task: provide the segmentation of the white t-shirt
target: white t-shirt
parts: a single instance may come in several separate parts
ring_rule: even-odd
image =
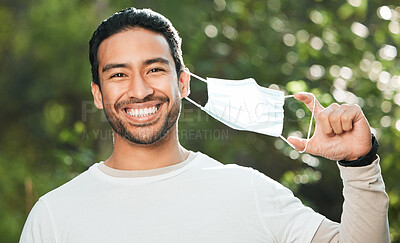
[[[115,172],[101,163],[94,164],[86,171],[69,182],[41,197],[30,213],[23,229],[20,242],[94,243],[111,242],[147,242],[152,243],[163,242],[202,242],[225,242],[229,243],[240,242],[246,243],[261,242],[310,242],[324,217],[305,206],[285,187],[254,169],[233,165],[224,165],[199,152],[192,152],[187,160],[179,164],[154,170],[142,171],[127,171],[126,174]]]

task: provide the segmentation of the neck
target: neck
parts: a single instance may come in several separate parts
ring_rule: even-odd
[[[163,138],[153,144],[145,145],[134,144],[114,132],[114,149],[112,154],[105,162],[106,165],[112,168],[122,170],[146,170],[160,168],[176,164],[182,162],[188,157],[189,153],[186,149],[181,146],[178,139],[177,131],[177,127],[173,126]]]

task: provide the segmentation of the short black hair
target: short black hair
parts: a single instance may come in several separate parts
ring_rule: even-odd
[[[139,27],[159,33],[164,36],[168,43],[170,48],[171,54],[173,58],[178,76],[184,68],[181,46],[181,39],[177,31],[168,19],[162,15],[149,9],[138,9],[131,7],[117,12],[102,22],[98,26],[89,42],[89,57],[91,65],[91,69],[93,82],[100,86],[99,73],[98,49],[101,43],[107,38],[113,35],[130,29]]]

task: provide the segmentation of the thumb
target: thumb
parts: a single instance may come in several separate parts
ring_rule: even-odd
[[[291,136],[288,139],[287,138],[288,142],[292,144],[294,146],[297,151],[300,151],[307,152],[302,150],[306,149],[305,148],[307,143],[307,139],[303,139],[296,137]]]

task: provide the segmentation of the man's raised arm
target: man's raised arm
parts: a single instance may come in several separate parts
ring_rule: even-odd
[[[314,109],[316,125],[314,134],[306,146],[307,140],[293,137],[288,138],[289,142],[293,144],[297,150],[301,151],[306,148],[305,152],[338,161],[341,176],[344,186],[343,194],[345,200],[340,224],[326,219],[321,224],[314,237],[312,242],[389,242],[388,207],[388,199],[381,173],[377,151],[378,144],[375,138],[371,133],[369,124],[360,107],[356,105],[343,105],[333,104],[325,108],[309,93],[296,93],[295,98],[305,103],[310,110]]]

